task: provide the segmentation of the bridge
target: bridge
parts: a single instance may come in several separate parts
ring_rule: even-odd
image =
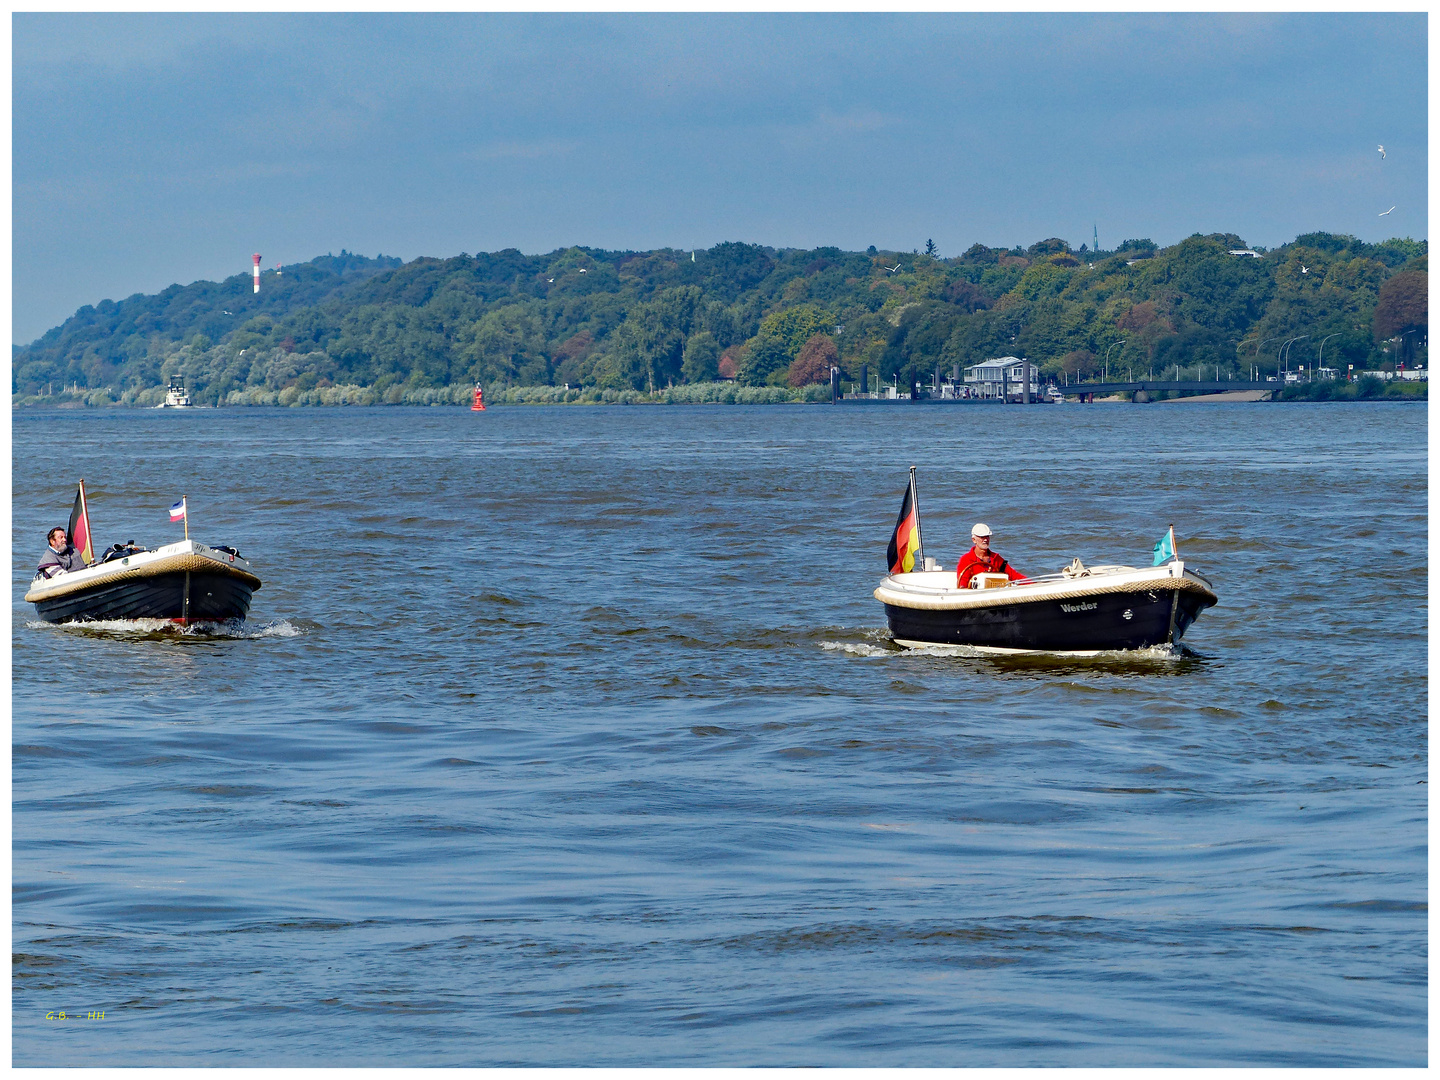
[[[1242,391],[1278,391],[1284,387],[1285,383],[1247,380],[1180,381],[1144,379],[1132,381],[1098,382],[1083,382],[1058,387],[1067,397],[1076,396],[1084,400],[1093,400],[1096,395],[1133,394],[1143,391],[1149,393],[1161,391],[1191,393],[1216,393]]]

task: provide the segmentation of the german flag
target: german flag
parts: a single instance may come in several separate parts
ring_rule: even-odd
[[[87,567],[94,561],[86,501],[83,484],[81,480],[68,525],[68,537],[71,545],[82,557]]]
[[[906,490],[896,525],[887,549],[887,562],[891,573],[909,573],[915,568],[918,554],[921,550],[920,528],[918,514],[918,501],[915,497],[915,485],[914,470],[912,467],[910,481]]]

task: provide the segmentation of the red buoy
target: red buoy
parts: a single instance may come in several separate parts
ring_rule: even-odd
[[[472,406],[472,411],[485,411],[485,406],[483,400],[483,390],[481,386],[477,385],[474,392],[474,400]]]

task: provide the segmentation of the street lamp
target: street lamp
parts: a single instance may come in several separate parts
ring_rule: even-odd
[[[1292,339],[1289,344],[1292,344],[1296,341],[1308,338],[1310,336],[1308,335],[1300,335]],[[1286,353],[1286,367],[1288,373],[1288,360],[1289,350],[1287,346]]]
[[[1277,376],[1280,375],[1281,356],[1285,356],[1286,369],[1288,372],[1288,347],[1295,341],[1308,337],[1310,335],[1299,335],[1286,340],[1277,352]]]
[[[1285,345],[1289,343],[1288,341],[1284,341],[1281,346],[1277,349],[1277,381],[1281,374],[1282,355],[1284,351]],[[1266,340],[1275,340],[1273,338]]]
[[[1261,349],[1265,343],[1271,340],[1277,340],[1279,336],[1272,336],[1272,337],[1260,339],[1257,343],[1255,358],[1256,363],[1255,365],[1256,369],[1255,376],[1258,381],[1258,359]],[[1277,359],[1277,374],[1278,372],[1278,357]]]
[[[1316,367],[1317,371],[1323,369],[1323,351],[1326,340],[1327,342],[1331,337],[1338,336],[1340,332],[1336,332],[1329,335],[1322,339],[1320,346],[1319,357]]]
[[[1128,339],[1123,339],[1109,346],[1105,355],[1105,360],[1102,366],[1102,381],[1106,380],[1108,376],[1108,357],[1113,349],[1118,345],[1123,346]]]

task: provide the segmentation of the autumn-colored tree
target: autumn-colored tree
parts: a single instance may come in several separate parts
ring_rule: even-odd
[[[793,387],[800,387],[829,381],[831,367],[839,364],[839,351],[833,339],[828,335],[817,333],[810,337],[802,347],[797,357],[789,367],[788,382]]]
[[[725,350],[721,355],[717,364],[719,377],[723,379],[735,379],[738,368],[744,363],[746,350],[745,345],[735,345]]]
[[[584,381],[582,374],[586,369],[585,362],[594,350],[595,340],[594,335],[588,330],[582,330],[563,341],[554,349],[555,381],[568,383]]]
[[[1413,270],[1398,273],[1388,279],[1380,289],[1374,313],[1373,330],[1377,343],[1397,337],[1401,338],[1399,359],[1412,362],[1419,339],[1428,336],[1428,272]]]
[[[944,292],[945,299],[968,313],[986,309],[992,306],[992,299],[981,286],[962,278],[955,281],[948,285]]]
[[[594,335],[588,330],[582,330],[568,338],[555,348],[554,357],[557,361],[561,362],[582,356],[588,352],[594,343]]]
[[[1138,331],[1143,329],[1156,321],[1158,317],[1157,310],[1155,303],[1147,300],[1132,306],[1117,321],[1117,327],[1124,331]]]

